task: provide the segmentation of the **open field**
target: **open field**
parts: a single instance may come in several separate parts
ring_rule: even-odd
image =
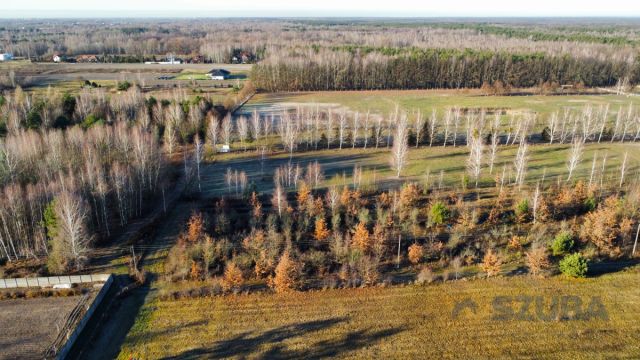
[[[441,171],[444,186],[460,186],[462,178],[467,173],[466,164],[469,152],[466,146],[451,147],[434,146],[430,147],[411,148],[409,151],[407,168],[403,170],[401,180],[397,180],[389,162],[391,150],[385,147],[365,149],[347,147],[343,150],[335,149],[304,152],[294,152],[291,161],[294,165],[298,164],[303,168],[317,160],[324,170],[326,186],[351,184],[353,171],[355,164],[363,169],[363,181],[365,185],[376,182],[378,186],[392,185],[407,181],[438,183]],[[245,153],[241,152],[215,155],[213,163],[206,164],[203,173],[203,191],[212,196],[219,196],[225,193],[227,188],[224,176],[227,169],[246,171],[250,182],[256,183],[258,191],[270,192],[273,188],[273,175],[276,168],[286,164],[290,161],[289,153],[280,153],[266,156],[262,164],[260,154],[254,151]],[[640,149],[638,144],[607,143],[587,144],[582,160],[575,172],[575,179],[589,180],[593,156],[597,154],[599,161],[607,154],[605,182],[619,180],[619,169],[626,151],[628,154],[628,178],[633,179],[640,168]],[[530,146],[531,156],[526,182],[534,184],[544,178],[545,182],[564,181],[567,173],[566,165],[570,147],[570,144],[540,145]],[[504,167],[507,169],[505,175],[509,177],[518,146],[500,146],[493,174],[489,174],[488,169],[484,169],[478,185],[483,186],[492,186],[496,175],[501,175]]]
[[[378,113],[385,116],[392,112],[397,104],[400,108],[408,111],[419,110],[426,116],[430,116],[433,109],[437,110],[441,115],[446,108],[504,109],[508,113],[534,112],[544,117],[555,111],[562,111],[564,107],[578,109],[588,104],[595,106],[610,104],[610,112],[616,112],[619,106],[626,106],[630,104],[640,105],[640,97],[629,97],[609,94],[544,96],[540,95],[510,96],[484,96],[477,90],[382,90],[376,91],[305,92],[295,93],[272,93],[258,94],[245,106],[244,111],[249,112],[256,108],[273,108],[278,109],[282,108],[281,104],[297,105],[306,104],[332,105],[346,107],[353,111]]]
[[[40,359],[48,347],[52,344],[58,333],[59,327],[63,325],[66,318],[82,298],[78,296],[72,297],[60,297],[25,299],[4,300],[0,301],[0,350],[0,359]]]
[[[70,63],[32,63],[18,62],[14,64],[6,63],[1,69],[14,70],[18,80],[25,79],[30,86],[41,87],[51,86],[62,87],[68,86],[69,81],[81,83],[85,80],[94,81],[102,85],[112,85],[117,81],[127,80],[131,82],[143,83],[147,86],[156,87],[171,87],[179,85],[186,86],[195,81],[200,87],[210,87],[230,84],[234,85],[246,77],[251,68],[250,64],[184,64],[166,65],[146,64],[80,63],[76,64]],[[203,75],[214,68],[223,68],[231,71],[233,76],[237,76],[239,80],[234,79],[225,81],[213,82]],[[159,80],[161,76],[177,77],[167,80]],[[196,77],[190,76],[186,74],[198,74],[202,76]]]
[[[331,356],[346,358],[470,358],[483,359],[506,358],[554,358],[559,359],[640,358],[640,325],[637,320],[640,304],[639,273],[637,269],[579,281],[571,281],[560,278],[538,279],[523,277],[440,283],[432,286],[331,290],[281,296],[264,294],[169,301],[154,300],[144,306],[125,342],[118,359],[141,358],[185,359],[206,358],[321,358]],[[539,316],[533,302],[526,312],[532,318],[494,319],[496,308],[491,304],[496,296],[505,296],[514,301],[508,305],[516,315],[523,305],[518,296],[542,297],[544,314],[549,315],[554,296],[577,296],[582,300],[581,310],[585,310],[594,297],[598,297],[606,311],[606,320],[599,316],[588,320],[553,319],[545,320]],[[469,298],[477,304],[477,314],[465,309],[456,318],[452,314],[455,304]]]

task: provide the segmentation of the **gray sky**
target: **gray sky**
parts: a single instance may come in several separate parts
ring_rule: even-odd
[[[640,17],[640,0],[611,0],[605,1],[583,0],[536,0],[532,1],[512,0],[508,1],[488,0],[356,0],[243,0],[239,1],[225,0],[100,0],[0,0],[0,16],[5,18],[20,17],[164,17],[184,16],[188,17],[289,16],[308,16],[312,17],[335,16],[363,16],[416,17],[459,16],[465,17],[508,16],[532,17],[543,16],[578,17],[582,16],[625,17]]]

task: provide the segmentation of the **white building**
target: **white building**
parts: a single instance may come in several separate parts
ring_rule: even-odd
[[[208,72],[207,76],[212,80],[224,80],[228,78],[230,74],[230,72],[226,70],[222,69],[214,69],[209,72]]]
[[[13,59],[13,54],[11,53],[0,53],[0,61],[9,61]]]

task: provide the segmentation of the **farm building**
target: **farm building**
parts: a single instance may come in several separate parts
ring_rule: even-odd
[[[230,72],[226,70],[222,69],[213,69],[207,74],[210,79],[213,80],[224,80],[228,78],[230,74]]]
[[[13,54],[11,53],[0,53],[0,61],[9,61],[13,59]]]

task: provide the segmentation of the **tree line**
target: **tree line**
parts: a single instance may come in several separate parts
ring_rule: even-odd
[[[640,79],[640,63],[593,58],[579,58],[567,56],[556,56],[540,53],[516,53],[464,50],[417,49],[388,57],[375,52],[363,55],[356,51],[301,51],[288,56],[273,56],[254,66],[251,75],[255,87],[269,91],[369,90],[388,89],[479,88],[486,84],[493,84],[500,82],[509,86],[522,88],[538,86],[544,83],[571,84],[581,84],[587,86],[614,86],[619,80],[626,79],[635,85]]]

